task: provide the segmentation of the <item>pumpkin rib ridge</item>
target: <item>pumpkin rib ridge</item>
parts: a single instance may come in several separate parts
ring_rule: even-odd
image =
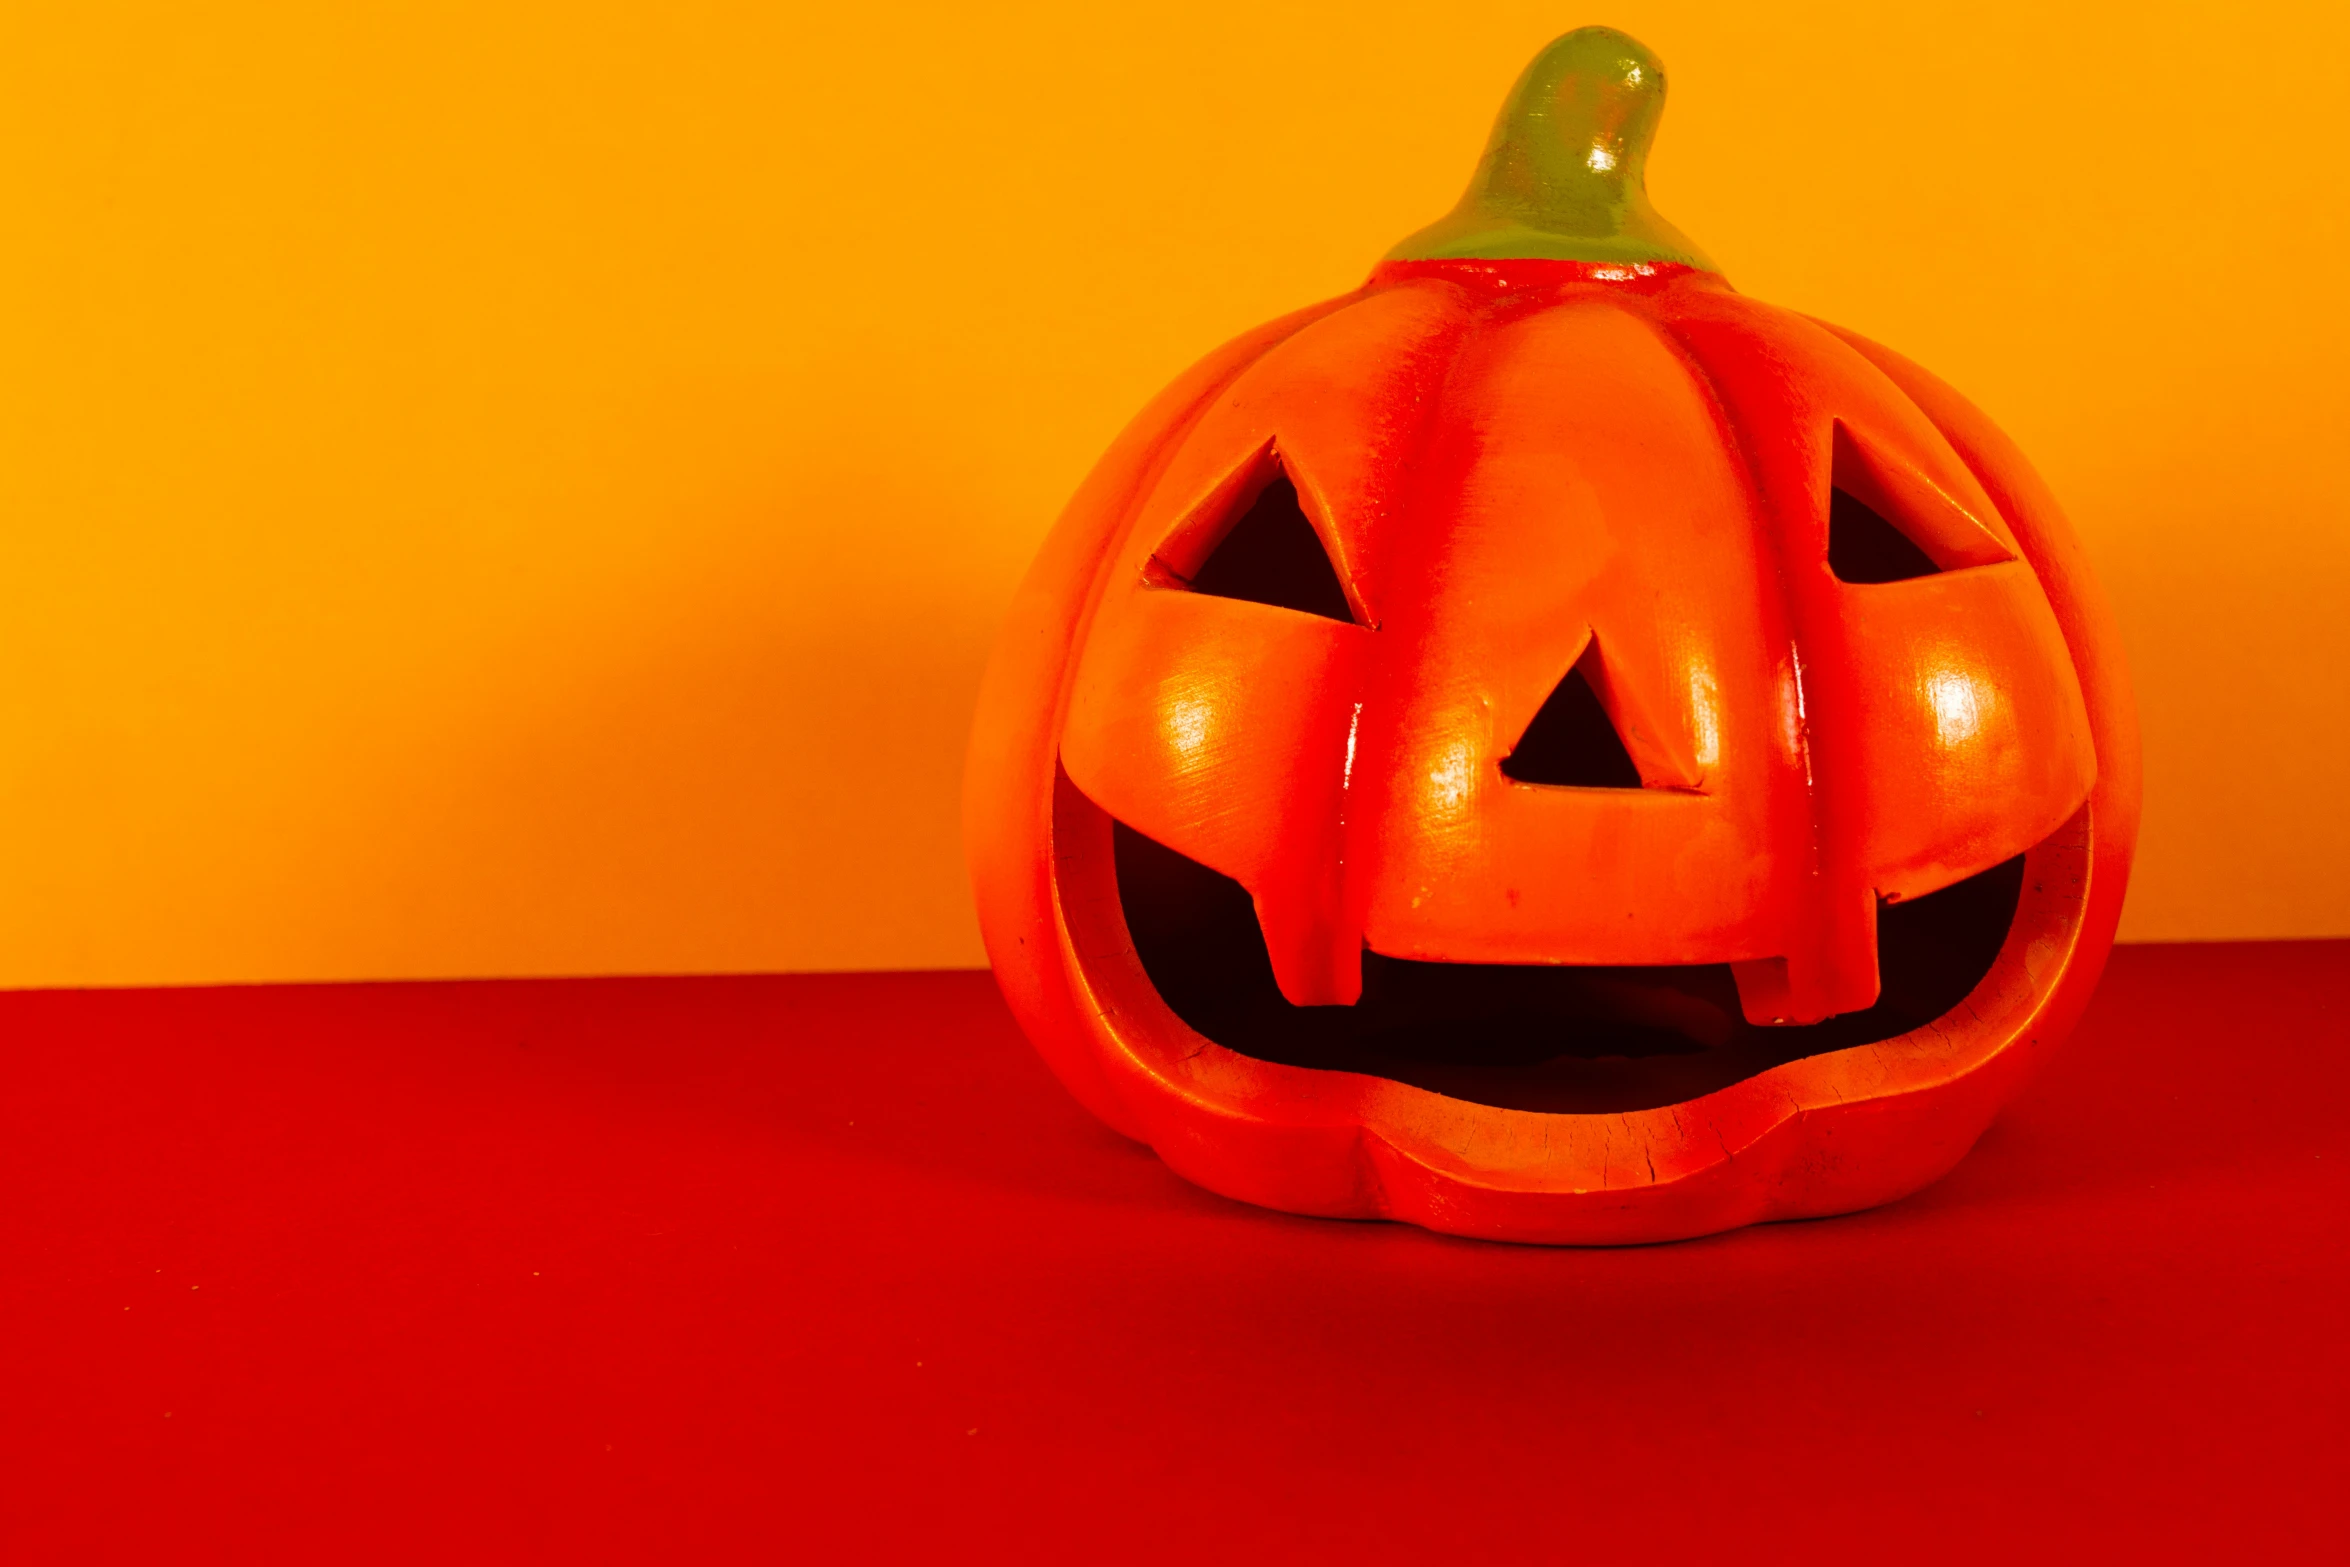
[[[1803,899],[1815,917],[1802,922],[1807,928],[1820,926],[1823,900],[1817,886],[1829,871],[1828,798],[1819,785],[1826,772],[1815,738],[1819,720],[1809,709],[1817,694],[1807,697],[1805,650],[1820,652],[1802,602],[1789,553],[1792,533],[1764,479],[1756,448],[1763,432],[1750,430],[1735,400],[1697,344],[1691,341],[1675,306],[1706,304],[1730,318],[1770,311],[1720,282],[1709,287],[1673,289],[1643,301],[1645,320],[1688,370],[1714,416],[1747,498],[1751,522],[1764,534],[1761,550],[1770,563],[1772,630],[1780,639],[1800,721],[1795,725],[1797,756],[1803,782],[1799,807],[1784,807],[1788,819],[1801,820],[1810,876]]]

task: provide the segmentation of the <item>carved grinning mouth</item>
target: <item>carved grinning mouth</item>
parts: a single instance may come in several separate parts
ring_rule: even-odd
[[[1759,1027],[1745,1021],[1728,964],[1646,967],[1475,964],[1405,960],[1365,951],[1363,995],[1355,1006],[1294,1007],[1280,995],[1249,894],[1236,882],[1113,820],[1115,890],[1143,973],[1166,1005],[1192,1030],[1237,1053],[1274,1064],[1373,1075],[1487,1106],[1553,1113],[1608,1113],[1660,1108],[1697,1098],[1788,1062],[1903,1035],[1959,1011],[1996,961],[2020,906],[2027,856],[2017,857],[1932,894],[1878,908],[1881,997],[1871,1008],[1810,1025]]]

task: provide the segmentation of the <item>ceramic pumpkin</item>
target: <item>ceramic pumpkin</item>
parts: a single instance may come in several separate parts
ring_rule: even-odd
[[[1947,1172],[2082,1009],[2112,941],[2137,823],[2137,746],[2117,641],[2058,507],[2015,449],[1976,410],[1911,362],[1845,331],[1744,298],[1647,203],[1642,168],[1666,87],[1656,58],[1623,34],[1593,27],[1555,41],[1517,83],[1461,206],[1396,249],[1357,291],[1253,331],[1188,371],[1130,426],[1077,495],[1020,589],[984,688],[966,777],[966,837],[983,930],[1004,994],[1039,1050],[1082,1103],[1211,1190],[1301,1214],[1396,1218],[1463,1235],[1554,1242],[1644,1242],[1888,1202]]]

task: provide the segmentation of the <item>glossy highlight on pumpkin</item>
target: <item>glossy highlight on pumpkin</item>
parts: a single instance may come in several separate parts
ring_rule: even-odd
[[[1462,208],[1399,248],[1356,293],[1274,323],[1212,355],[1145,410],[1077,496],[1021,589],[983,693],[967,778],[966,829],[984,931],[1005,994],[1050,1063],[1089,1107],[1213,1190],[1302,1213],[1397,1217],[1464,1234],[1546,1241],[1649,1241],[1890,1200],[1946,1171],[2085,1000],[2111,939],[2136,826],[2136,741],[2114,639],[2062,517],[2018,453],[1945,386],[1874,344],[1738,295],[1647,205],[1639,170],[1662,103],[1662,66],[1623,34],[1588,28],[1551,45],[1520,80]]]

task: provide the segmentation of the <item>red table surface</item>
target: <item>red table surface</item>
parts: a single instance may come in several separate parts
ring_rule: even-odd
[[[1536,1250],[1257,1211],[1196,1190],[1077,1109],[1023,1043],[983,973],[29,993],[2,996],[0,1545],[9,1561],[144,1555],[160,1559],[1221,1558],[1477,1561],[2139,1557],[2290,1561],[2341,1549],[2345,1446],[2350,942],[2124,949],[2079,1035],[1951,1178],[1884,1211],[1639,1250]]]

